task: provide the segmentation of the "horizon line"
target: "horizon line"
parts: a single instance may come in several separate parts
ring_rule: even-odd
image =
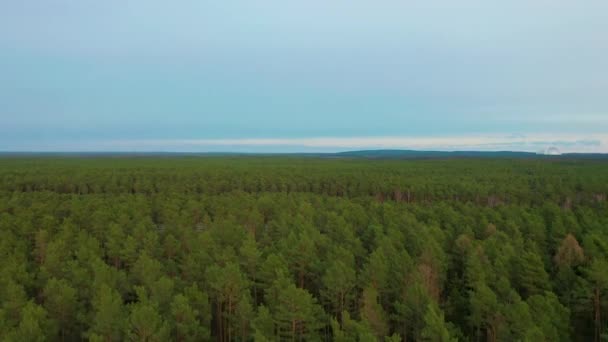
[[[200,139],[166,138],[144,139],[67,140],[59,141],[27,141],[1,146],[0,151],[13,152],[125,152],[139,153],[143,152],[206,153],[329,153],[368,150],[401,150],[451,152],[481,151],[494,152],[524,152],[541,154],[552,153],[608,153],[608,133],[596,134],[566,133],[551,134],[547,133],[530,134],[477,134],[450,136],[364,136],[338,137],[300,137],[278,138],[222,138]]]
[[[209,151],[150,150],[146,151],[140,151],[134,150],[130,151],[124,150],[0,150],[0,155],[13,154],[45,154],[49,155],[56,154],[103,154],[132,155],[139,154],[143,155],[150,154],[173,154],[196,155],[206,154],[209,155],[335,155],[352,153],[377,152],[402,152],[425,153],[448,154],[473,153],[480,154],[506,154],[510,153],[543,156],[585,155],[608,155],[608,152],[578,152],[546,153],[542,151],[535,152],[522,150],[436,150],[414,149],[351,149],[335,151],[321,151],[317,152],[303,151],[280,152],[266,151],[261,152],[251,151],[237,151],[233,150]]]

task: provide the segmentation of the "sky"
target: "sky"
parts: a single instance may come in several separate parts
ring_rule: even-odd
[[[608,152],[608,1],[519,0],[401,1],[319,0],[296,1],[116,0],[0,0],[0,151],[33,151],[328,152],[358,149],[507,150],[539,152],[555,146],[562,152]]]

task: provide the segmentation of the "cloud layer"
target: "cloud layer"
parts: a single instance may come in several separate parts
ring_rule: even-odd
[[[515,135],[477,135],[455,136],[393,137],[322,137],[300,138],[254,138],[232,139],[154,139],[132,140],[114,140],[78,142],[65,142],[41,145],[27,144],[16,146],[9,150],[18,151],[101,151],[164,152],[291,152],[332,152],[361,149],[399,149],[453,151],[522,151],[543,153],[551,148],[556,148],[563,153],[574,152],[599,153],[608,153],[608,134],[565,134],[555,135],[549,134]]]

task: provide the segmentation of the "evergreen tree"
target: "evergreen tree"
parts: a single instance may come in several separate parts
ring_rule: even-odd
[[[123,332],[125,328],[125,322],[127,319],[126,309],[123,304],[123,301],[117,291],[105,285],[101,285],[92,301],[93,307],[93,314],[91,327],[88,333],[89,339],[99,341],[121,341],[123,338]]]
[[[306,340],[313,340],[317,339],[319,330],[323,321],[324,312],[310,293],[303,289],[299,288],[292,284],[281,289],[279,293],[277,305],[273,309],[273,316],[277,326],[278,335],[281,340],[301,341]]]
[[[379,302],[378,293],[374,286],[368,286],[363,291],[361,302],[361,308],[360,312],[362,321],[370,327],[376,337],[381,340],[388,332],[388,324],[386,314]]]
[[[262,305],[258,307],[257,314],[255,318],[252,323],[254,331],[255,341],[272,341],[276,339],[275,334],[275,327],[273,319],[269,309]]]
[[[173,321],[174,331],[172,334],[172,338],[176,341],[200,341],[209,339],[209,331],[201,325],[198,319],[199,313],[191,307],[187,297],[181,294],[177,294],[174,298],[171,304],[171,314]]]
[[[155,304],[145,297],[142,293],[145,290],[141,287],[138,291],[139,302],[130,305],[129,312],[125,334],[128,339],[132,341],[151,342],[168,340],[170,335],[170,327],[168,323],[164,321]]]
[[[41,342],[47,340],[47,334],[52,334],[48,320],[48,314],[42,307],[37,305],[32,302],[28,302],[22,310],[21,320],[16,328],[13,332],[8,334],[7,340],[20,341],[26,341]]]
[[[421,340],[424,341],[451,342],[456,340],[450,337],[450,334],[445,322],[443,313],[434,303],[429,303],[427,306],[426,312],[424,316],[424,321],[425,325],[421,332]]]
[[[538,254],[530,251],[525,251],[521,257],[518,264],[518,272],[519,284],[521,288],[522,296],[525,298],[535,294],[542,294],[545,290],[549,290],[549,277],[545,269],[542,261]]]
[[[70,286],[68,282],[64,280],[59,280],[52,278],[47,283],[44,289],[43,295],[44,299],[44,306],[49,315],[57,324],[60,336],[60,340],[63,341],[70,336],[70,329],[75,326],[76,317],[78,306],[76,294],[76,290]]]
[[[339,316],[344,311],[349,309],[349,303],[352,296],[352,292],[355,287],[356,277],[355,270],[340,261],[334,261],[326,271],[322,279],[324,287],[322,294],[326,301],[330,303],[333,309],[333,314]]]

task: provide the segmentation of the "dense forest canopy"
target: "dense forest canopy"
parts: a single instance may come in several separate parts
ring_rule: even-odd
[[[0,157],[0,341],[123,341],[283,341],[608,341],[608,161],[555,159],[495,159],[379,160],[278,157],[99,157]]]

